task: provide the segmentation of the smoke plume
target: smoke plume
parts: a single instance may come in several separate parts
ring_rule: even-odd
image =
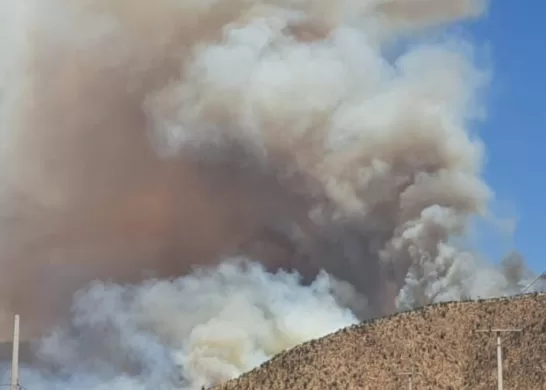
[[[471,217],[486,214],[491,192],[480,176],[484,149],[469,125],[483,116],[481,97],[490,75],[475,64],[472,44],[434,33],[447,23],[479,16],[486,4],[477,0],[243,0],[0,0],[0,133],[1,137],[0,200],[0,330],[9,338],[12,312],[21,313],[24,338],[45,337],[37,350],[38,361],[22,373],[34,388],[184,388],[192,389],[221,382],[248,370],[286,348],[362,319],[438,301],[519,293],[533,278],[520,257],[512,256],[496,267],[460,245]],[[532,289],[544,288],[541,280]]]

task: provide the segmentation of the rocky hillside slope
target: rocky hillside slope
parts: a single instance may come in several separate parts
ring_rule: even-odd
[[[496,339],[494,334],[475,332],[480,329],[499,328],[522,328],[521,332],[503,334],[504,370],[505,388],[512,390],[546,390],[546,295],[533,294],[511,298],[477,301],[443,303],[349,327],[326,337],[303,344],[281,354],[254,370],[215,389],[218,390],[335,389],[346,390],[397,390],[406,388],[408,378],[399,373],[413,371],[413,389],[448,390],[475,390],[496,388]]]

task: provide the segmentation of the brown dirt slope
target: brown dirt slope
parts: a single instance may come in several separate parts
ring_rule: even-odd
[[[347,390],[356,389],[376,390],[407,389],[407,378],[396,374],[413,370],[414,389],[447,390],[465,389],[469,390],[496,389],[496,339],[494,334],[476,332],[476,330],[494,327],[523,328],[521,333],[508,333],[503,335],[504,369],[504,388],[512,390],[531,390],[546,389],[546,294],[533,294],[510,298],[438,304],[356,325],[322,338],[303,344],[281,354],[254,370],[215,389],[218,390],[333,389]]]

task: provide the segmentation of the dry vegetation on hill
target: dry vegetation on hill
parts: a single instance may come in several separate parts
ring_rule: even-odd
[[[414,389],[460,389],[475,390],[496,388],[496,351],[494,335],[475,331],[492,327],[522,327],[523,332],[504,334],[503,340],[505,388],[513,390],[533,390],[546,389],[546,295],[532,294],[509,299],[457,302],[439,304],[349,327],[326,337],[303,344],[281,354],[249,373],[216,388],[218,390],[258,390],[297,389],[384,390],[405,388],[407,378],[398,376],[398,372],[414,370]]]

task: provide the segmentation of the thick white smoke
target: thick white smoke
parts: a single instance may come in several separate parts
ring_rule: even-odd
[[[22,371],[22,384],[29,388],[128,389],[193,389],[224,381],[254,367],[284,349],[365,318],[437,301],[518,293],[533,278],[519,258],[511,257],[499,268],[457,245],[473,215],[486,214],[490,191],[481,178],[482,144],[468,129],[469,122],[484,115],[480,97],[489,75],[474,65],[472,45],[456,38],[424,37],[423,32],[452,21],[479,16],[485,2],[476,0],[271,0],[79,0],[1,0],[0,23],[0,132],[1,136],[0,310],[3,333],[8,334],[11,312],[22,313],[25,338],[53,331],[39,346],[37,363]],[[222,260],[241,253],[251,261]]]
[[[331,293],[331,283],[327,275],[321,275],[311,286],[301,286],[298,274],[279,272],[275,274],[268,273],[260,266],[238,259],[231,260],[215,269],[197,271],[192,275],[169,281],[150,280],[138,285],[124,287],[113,284],[94,283],[76,298],[71,327],[56,332],[41,343],[37,355],[40,360],[48,363],[55,371],[55,375],[28,370],[22,373],[23,383],[32,384],[32,388],[123,389],[196,389],[233,378],[261,364],[282,350],[356,322],[356,318],[350,311],[339,307]]]

